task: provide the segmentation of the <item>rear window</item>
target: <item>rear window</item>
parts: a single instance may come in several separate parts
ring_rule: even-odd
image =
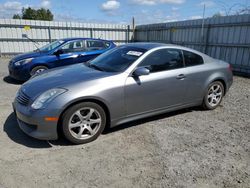
[[[94,41],[96,40],[90,41],[91,40],[87,41],[87,48],[93,49],[94,48],[98,49],[102,49],[106,48],[106,44],[105,46],[104,42],[100,41]]]
[[[204,63],[203,60],[203,59],[200,55],[187,51],[183,51],[183,53],[185,61],[185,66],[187,67],[191,66],[200,65]]]

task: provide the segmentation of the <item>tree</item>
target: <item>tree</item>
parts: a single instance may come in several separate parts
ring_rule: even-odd
[[[42,8],[40,9],[38,9],[37,12],[37,16],[38,20],[45,20],[52,21],[53,19],[53,15],[49,9],[45,10],[47,9]]]
[[[35,20],[39,20],[52,21],[54,16],[53,16],[52,12],[48,9],[41,8],[36,10],[37,9],[34,9],[30,7],[26,8],[24,8],[22,9],[22,13],[21,15],[17,14],[16,13],[13,17],[13,19],[22,19]]]
[[[27,9],[23,8],[22,11],[22,19],[33,20],[37,20],[37,10],[33,9],[30,7],[26,8]]]
[[[13,17],[13,19],[21,19],[21,16],[18,14],[14,14]]]

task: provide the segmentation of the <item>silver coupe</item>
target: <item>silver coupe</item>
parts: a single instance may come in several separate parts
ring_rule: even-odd
[[[210,57],[197,51],[187,48],[174,45],[154,43],[131,43],[125,45],[119,46],[99,56],[90,62],[49,70],[34,77],[24,84],[19,90],[13,103],[13,107],[16,114],[19,126],[26,134],[39,139],[52,140],[58,138],[58,131],[61,129],[65,137],[70,141],[76,144],[86,143],[95,140],[102,132],[106,126],[112,127],[135,120],[184,108],[201,105],[206,109],[210,110],[214,109],[221,103],[222,99],[229,89],[233,81],[231,66],[227,63]]]

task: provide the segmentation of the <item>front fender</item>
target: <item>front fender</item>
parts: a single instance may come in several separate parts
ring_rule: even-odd
[[[63,106],[60,112],[60,114],[70,107],[71,106],[77,103],[85,101],[98,101],[103,104],[109,109],[109,105],[110,106],[108,102],[109,101],[106,101],[101,98],[94,96],[86,96],[77,98],[74,99],[69,101],[65,104]]]
[[[50,68],[54,68],[55,66],[52,64],[54,63],[59,59],[55,56],[49,56],[51,57],[46,56],[42,56],[44,57],[39,57],[34,59],[31,63],[32,63],[30,67],[30,69],[32,69],[37,66],[45,66],[49,68],[50,70]]]

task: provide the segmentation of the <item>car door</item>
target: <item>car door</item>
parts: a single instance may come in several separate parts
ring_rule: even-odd
[[[63,45],[59,50],[61,50],[62,54],[59,54],[58,57],[57,65],[60,66],[69,65],[77,63],[80,63],[82,58],[84,57],[84,54],[86,50],[84,44],[84,40],[72,40],[74,41],[70,41]]]
[[[188,90],[186,92],[186,100],[190,102],[193,102],[202,100],[204,96],[204,83],[205,85],[207,79],[209,76],[209,68],[205,66],[203,58],[199,55],[195,53],[189,51],[183,50],[184,59],[186,70],[186,81]]]
[[[153,52],[146,57],[137,67],[145,67],[150,70],[150,74],[145,76],[135,77],[133,75],[128,77],[125,84],[125,102],[127,115],[139,114],[140,113],[181,105],[185,103],[185,94],[186,90],[185,77],[185,69],[183,63],[183,58],[181,50],[175,49],[160,49]]]

